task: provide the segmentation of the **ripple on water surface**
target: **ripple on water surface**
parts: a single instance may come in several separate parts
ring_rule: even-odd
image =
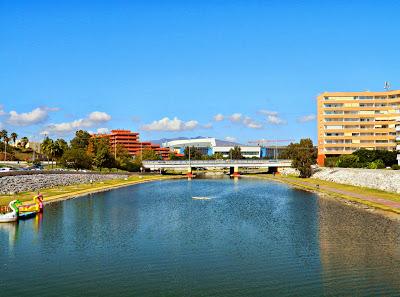
[[[302,191],[283,185],[260,180],[179,180],[147,183],[48,205],[43,217],[14,224],[0,224],[0,296],[6,296],[97,296],[338,296],[398,296],[400,292],[400,249],[399,222]],[[195,196],[212,198],[209,200],[194,200]]]

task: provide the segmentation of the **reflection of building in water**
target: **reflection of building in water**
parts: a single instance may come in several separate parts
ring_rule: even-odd
[[[366,296],[380,291],[379,295],[385,295],[400,291],[400,221],[390,219],[381,215],[345,205],[337,201],[323,198],[319,200],[319,224],[320,254],[323,271],[322,280],[326,295],[345,296]]]

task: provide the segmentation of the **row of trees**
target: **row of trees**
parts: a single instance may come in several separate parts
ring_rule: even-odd
[[[190,159],[193,160],[217,160],[224,159],[224,157],[222,153],[221,152],[217,152],[210,156],[208,154],[204,154],[202,150],[193,146],[191,147],[186,147],[184,151],[184,156],[176,156],[175,154],[171,154],[170,157],[171,160],[188,160],[189,158],[189,152],[190,154]],[[243,154],[242,156],[241,148],[238,146],[233,147],[235,148],[230,149],[229,153],[229,157],[226,159],[244,159]]]
[[[2,155],[4,159],[4,160],[8,160],[7,155],[13,152],[16,142],[18,135],[17,133],[13,132],[9,135],[7,130],[4,129],[0,131],[0,140],[1,144],[0,147],[0,151],[4,151],[4,155]],[[23,137],[20,142],[22,148],[25,148],[29,141],[27,137]],[[9,146],[9,144],[11,140],[13,141],[14,145],[14,147]]]
[[[18,137],[18,134],[14,132],[11,133],[9,137],[8,135],[8,131],[4,129],[0,131],[0,140],[8,145],[11,140],[12,140],[15,146],[16,142],[16,141]],[[29,143],[29,139],[27,137],[23,137],[20,141],[22,147],[24,147]]]
[[[79,130],[69,144],[63,139],[54,140],[48,137],[45,138],[41,145],[42,151],[49,161],[56,161],[63,166],[67,168],[82,169],[91,169],[95,167],[101,170],[104,168],[116,168],[129,171],[139,171],[140,169],[142,160],[156,160],[161,158],[155,151],[147,149],[143,150],[140,155],[133,158],[123,146],[117,145],[114,151],[110,150],[109,138],[92,138],[88,131]]]

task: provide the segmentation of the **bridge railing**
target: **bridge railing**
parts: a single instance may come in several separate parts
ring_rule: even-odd
[[[291,160],[283,159],[279,160],[265,160],[261,159],[253,160],[240,159],[238,160],[190,160],[192,161],[186,160],[169,160],[165,161],[161,160],[151,161],[143,161],[143,165],[163,165],[161,164],[170,165],[200,165],[204,164],[209,166],[213,164],[227,164],[231,165],[240,164],[266,164],[287,163],[291,163]]]

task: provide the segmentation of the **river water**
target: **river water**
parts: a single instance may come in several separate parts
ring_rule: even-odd
[[[191,181],[183,180],[162,181],[141,184],[48,205],[42,217],[13,224],[0,224],[0,296],[250,296],[400,296],[400,222],[389,218],[283,185],[263,180],[243,179],[237,181],[229,179],[196,179]],[[192,196],[206,196],[211,200],[193,200]]]

